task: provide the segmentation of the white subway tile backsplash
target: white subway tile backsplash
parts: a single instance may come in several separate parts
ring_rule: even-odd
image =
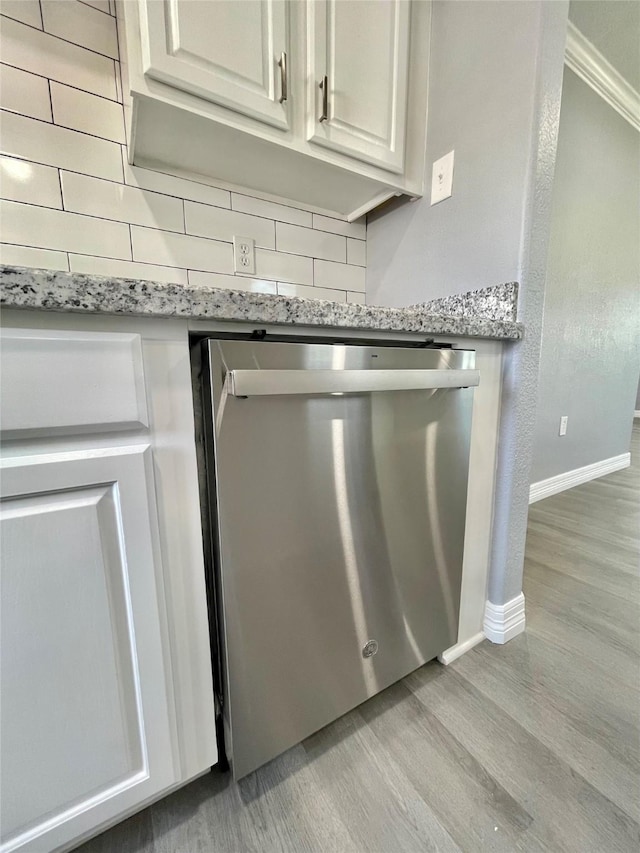
[[[0,201],[0,214],[3,225],[2,237],[5,242],[27,245],[37,243],[37,247],[87,254],[125,259],[131,259],[131,250],[128,225],[47,208],[7,201]]]
[[[7,110],[45,121],[52,122],[52,117],[48,81],[44,78],[7,65],[2,65],[0,69],[2,84],[0,88],[0,109]]]
[[[294,203],[271,201],[216,186],[214,181],[187,174],[174,175],[128,165],[114,0],[1,0],[0,59],[0,106],[3,110],[0,125],[0,189],[3,232],[0,256],[2,263],[171,283],[345,301],[364,302],[366,230],[362,222],[350,223],[297,208]],[[256,241],[256,276],[234,275],[232,237],[247,236]]]
[[[361,267],[315,259],[314,262],[314,285],[325,287],[356,291],[365,291],[365,269]]]
[[[313,229],[330,232],[353,238],[362,239],[366,239],[366,225],[362,222],[354,222],[350,223],[342,220],[335,219],[317,214],[313,214]]]
[[[230,192],[193,181],[130,165],[126,161],[126,147],[122,147],[125,158],[124,167],[125,183],[137,187],[170,195],[184,199],[225,208],[230,208]]]
[[[53,81],[51,85],[51,101],[53,108],[53,120],[56,124],[122,144],[125,140],[124,117],[121,104]]]
[[[349,303],[366,304],[365,293],[352,292],[348,291],[347,294],[347,302]]]
[[[178,233],[160,231],[133,225],[131,229],[133,252],[133,259],[138,261],[210,272],[233,273],[233,252],[231,244]]]
[[[338,302],[346,302],[346,292],[339,290],[334,290],[323,288],[305,286],[278,282],[278,294],[285,296],[292,296],[304,298],[320,299]]]
[[[98,179],[70,172],[61,171],[61,179],[65,209],[75,212],[159,229],[165,231],[184,231],[183,222],[183,204],[180,199],[142,190],[122,184]]]
[[[229,275],[225,275],[189,270],[188,273],[189,284],[193,286],[219,288],[244,291],[276,294],[276,282],[253,278]]]
[[[74,272],[111,277],[121,277],[186,285],[188,281],[186,270],[149,264],[127,261],[85,255],[69,254],[70,269]]]
[[[306,284],[313,284],[313,262],[311,258],[262,249],[256,249],[256,277],[272,280]]]
[[[89,6],[74,0],[41,0],[44,31],[63,39],[114,59],[119,59],[115,19]]]
[[[0,56],[3,62],[12,66],[113,99],[116,95],[114,64],[112,59],[105,57],[44,32],[8,19],[3,19],[0,29]]]
[[[276,226],[276,247],[279,252],[283,252],[304,255],[314,258],[346,262],[346,241],[345,237],[278,222]]]
[[[232,242],[234,235],[253,238],[257,247],[274,249],[275,245],[275,230],[274,221],[233,211],[201,204],[185,200],[185,217],[186,233],[195,235]]]
[[[311,227],[312,223],[312,214],[307,211],[237,193],[231,193],[232,208],[238,211],[300,226]]]
[[[0,156],[0,197],[5,199],[56,208],[62,208],[62,203],[58,173],[57,169],[5,156]]]
[[[42,29],[42,20],[39,0],[2,0],[0,7],[0,11],[2,15],[21,22],[32,27]]]
[[[85,173],[111,180],[122,181],[122,169],[120,146],[114,143],[51,124],[41,122],[14,113],[4,112],[0,125],[0,149],[3,153],[28,160],[71,170],[78,169]]]
[[[17,245],[0,244],[0,263],[8,265],[30,267],[41,269],[69,271],[68,253]]]
[[[366,242],[362,240],[347,238],[347,263],[366,267]]]

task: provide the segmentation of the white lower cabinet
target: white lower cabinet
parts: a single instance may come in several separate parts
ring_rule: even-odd
[[[6,441],[1,462],[0,541],[1,596],[0,657],[1,719],[1,853],[65,849],[216,763],[214,719],[202,562],[189,566],[191,581],[167,544],[166,515],[158,514],[158,504],[166,498],[155,478],[153,408],[151,426],[120,436],[102,434]],[[51,365],[60,363],[55,354],[88,339],[71,331],[47,336],[15,329],[6,334],[13,342],[52,342]],[[192,733],[191,756],[183,756],[181,728],[188,728],[192,716],[206,730]],[[10,361],[3,382],[15,398],[21,365]],[[69,374],[51,373],[49,384],[69,396],[73,390]],[[177,697],[176,686],[199,673],[205,685]],[[184,631],[189,620],[199,645],[199,659],[191,659]],[[52,394],[43,395],[42,424],[50,422]],[[190,494],[173,494],[197,505],[194,463]],[[173,379],[164,384],[166,406],[171,407]],[[182,553],[201,550],[201,542],[184,542]],[[161,368],[155,340],[151,377]],[[30,434],[39,419],[32,403],[29,416]],[[185,338],[183,377],[188,382],[188,352]],[[100,331],[95,339],[103,345],[110,334]],[[126,337],[115,332],[112,342],[119,345]],[[172,584],[177,593],[177,608],[171,597]],[[133,362],[132,372],[140,371],[143,363]],[[99,387],[101,372],[96,368],[95,382]],[[158,463],[168,450],[158,450]],[[135,376],[138,389],[145,377]],[[33,387],[24,383],[25,396]]]

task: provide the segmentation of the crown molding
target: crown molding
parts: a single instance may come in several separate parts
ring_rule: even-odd
[[[605,58],[587,38],[569,20],[565,56],[565,64],[583,80],[627,121],[640,132],[640,95],[627,81]]]

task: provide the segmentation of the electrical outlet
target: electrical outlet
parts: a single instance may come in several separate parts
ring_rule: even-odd
[[[432,175],[431,198],[431,206],[452,196],[452,188],[454,161],[454,151],[452,151],[433,163]]]
[[[249,275],[255,275],[256,271],[255,260],[255,241],[251,238],[233,236],[234,260],[234,272]]]
[[[565,436],[567,431],[568,416],[562,416],[560,419],[559,436]]]

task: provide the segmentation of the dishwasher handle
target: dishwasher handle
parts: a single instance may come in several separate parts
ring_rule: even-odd
[[[383,391],[450,389],[471,387],[479,385],[480,375],[478,369],[374,369],[336,370],[314,369],[306,370],[238,369],[227,372],[225,383],[228,395],[239,397],[286,395],[361,393]]]

